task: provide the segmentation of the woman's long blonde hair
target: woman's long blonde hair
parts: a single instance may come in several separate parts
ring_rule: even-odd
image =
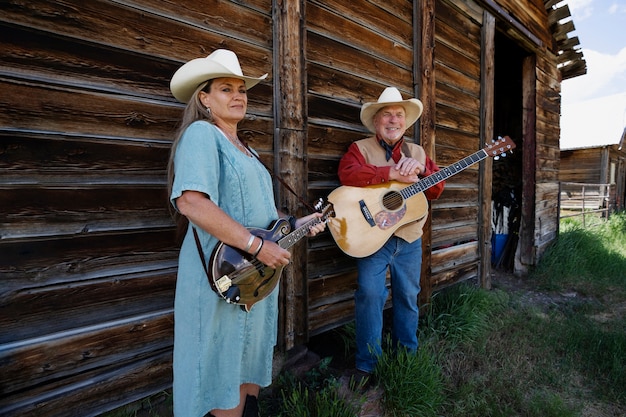
[[[172,191],[174,176],[174,158],[177,147],[187,127],[197,120],[205,120],[212,123],[213,119],[210,111],[201,103],[199,95],[200,91],[210,92],[211,86],[213,80],[208,80],[207,82],[200,84],[192,96],[192,98],[187,104],[183,112],[182,119],[179,126],[176,131],[175,139],[172,145],[168,162],[167,173],[167,191],[168,205],[171,214],[177,225],[177,242],[181,243],[187,228],[188,221],[187,218],[174,209],[170,203],[170,198]]]

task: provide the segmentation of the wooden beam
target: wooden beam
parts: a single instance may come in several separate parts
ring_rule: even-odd
[[[520,22],[511,15],[494,0],[481,0],[487,7],[489,9],[497,16],[501,18],[505,22],[519,33],[536,48],[540,48],[544,46],[542,41],[536,36],[532,33]]]
[[[416,22],[420,28],[421,43],[416,46],[415,50],[419,57],[420,99],[424,105],[424,109],[420,119],[420,135],[421,143],[426,153],[432,160],[436,162],[435,151],[436,98],[435,61],[435,0],[414,0],[413,4],[418,11],[419,18]],[[429,217],[427,222],[424,226],[423,245],[423,255],[422,259],[420,304],[425,305],[429,302],[432,291],[431,268],[432,242],[432,227],[431,222],[433,206],[429,205]]]
[[[304,49],[301,45],[306,45],[303,23],[305,10],[305,0],[274,0],[273,8],[274,32],[274,119],[274,170],[302,199],[306,198],[308,185],[306,155],[307,110],[306,103],[306,79]],[[298,344],[305,342],[308,337],[307,313],[308,309],[307,282],[307,244],[303,242],[293,247],[291,263],[285,268],[281,282],[282,311],[283,315],[280,325],[279,340],[284,345],[280,347],[287,350]],[[296,196],[277,183],[275,186],[277,194],[277,204],[282,211],[297,217],[307,214]]]
[[[495,16],[488,11],[484,11],[483,17],[481,57],[481,118],[480,129],[483,142],[491,140],[494,134],[495,75],[495,39],[496,23]],[[492,158],[488,158],[479,164],[479,186],[480,198],[479,229],[478,233],[480,244],[479,249],[479,276],[481,287],[487,289],[491,288],[491,222],[492,211],[491,207],[492,193],[492,169],[493,165]]]
[[[535,261],[534,239],[535,225],[536,177],[537,168],[536,163],[536,115],[537,111],[536,70],[537,63],[534,54],[524,58],[522,66],[522,90],[523,110],[522,119],[523,125],[522,129],[523,141],[522,156],[523,162],[522,173],[523,177],[522,192],[522,207],[521,222],[519,234],[519,246],[520,260],[522,265],[533,265]]]

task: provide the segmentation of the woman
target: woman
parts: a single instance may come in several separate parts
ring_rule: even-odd
[[[272,359],[277,333],[278,287],[268,296],[254,305],[250,312],[245,312],[237,305],[227,303],[212,290],[207,279],[192,230],[196,228],[204,255],[207,260],[219,241],[244,251],[271,268],[287,265],[291,254],[276,243],[253,236],[246,227],[267,228],[271,222],[282,216],[274,204],[271,176],[260,162],[238,138],[237,127],[247,111],[247,91],[268,75],[257,78],[243,76],[236,54],[220,48],[205,58],[195,59],[183,65],[173,76],[170,86],[173,96],[187,104],[179,132],[173,145],[169,165],[170,200],[177,212],[190,220],[180,253],[175,301],[174,372],[174,412],[177,417],[228,416],[258,417],[257,398],[261,387],[271,384]],[[296,228],[320,214],[313,214],[295,221]],[[324,223],[312,227],[309,236],[324,230]]]

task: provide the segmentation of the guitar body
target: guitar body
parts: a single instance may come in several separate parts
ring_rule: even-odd
[[[327,200],[333,205],[334,215],[328,222],[328,227],[337,245],[347,254],[354,257],[363,257],[368,256],[379,250],[400,226],[422,218],[427,214],[428,203],[423,191],[489,157],[497,157],[513,150],[517,146],[509,136],[499,138],[479,151],[421,179],[416,183],[409,185],[393,181],[386,183],[365,187],[342,186],[332,191]]]
[[[327,200],[333,205],[334,215],[328,222],[328,228],[338,246],[347,254],[354,257],[363,257],[371,255],[383,246],[399,227],[424,217],[428,210],[428,202],[423,193],[419,193],[411,198],[403,198],[399,191],[407,185],[394,181],[386,183],[365,187],[342,186],[332,191]]]
[[[241,305],[244,310],[249,312],[253,305],[267,296],[274,290],[278,283],[284,267],[273,269],[265,265],[250,255],[241,250],[219,242],[215,248],[211,257],[209,282],[213,290],[230,303]],[[272,223],[270,229],[248,228],[253,235],[261,237],[265,241],[277,242],[291,231],[289,224],[285,219],[280,219]],[[240,297],[236,301],[236,296]]]

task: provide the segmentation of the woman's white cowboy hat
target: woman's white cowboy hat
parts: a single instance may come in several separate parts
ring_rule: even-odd
[[[376,133],[373,120],[374,116],[381,108],[393,105],[401,105],[405,108],[406,128],[408,128],[414,124],[422,114],[423,109],[423,105],[421,101],[413,98],[404,100],[398,89],[394,87],[387,87],[380,95],[377,102],[371,102],[363,104],[360,114],[360,118],[364,126],[368,128],[369,131]]]
[[[219,48],[205,58],[200,58],[194,59],[186,63],[175,72],[170,83],[170,89],[174,97],[181,102],[186,103],[191,99],[193,94],[199,85],[213,78],[228,77],[243,79],[247,89],[251,88],[267,77],[267,73],[260,77],[256,78],[243,75],[238,59],[235,53],[229,50]]]

